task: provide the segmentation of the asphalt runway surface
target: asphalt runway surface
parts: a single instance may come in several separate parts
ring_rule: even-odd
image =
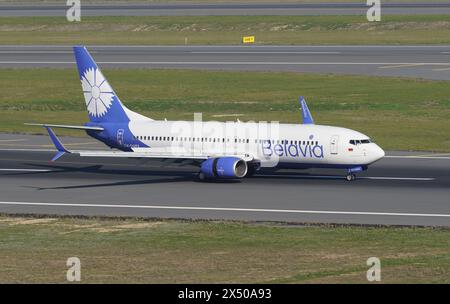
[[[153,161],[91,158],[81,158],[74,155],[63,156],[61,160],[53,163],[48,161],[54,153],[49,138],[42,136],[0,134],[0,213],[20,213],[113,216],[127,216],[202,219],[222,219],[256,221],[276,221],[306,223],[333,223],[444,226],[450,226],[450,154],[387,152],[388,157],[376,163],[353,182],[345,181],[341,170],[297,170],[264,172],[252,178],[236,181],[200,182],[196,179],[197,167],[180,167],[173,164]],[[101,144],[90,139],[63,137],[62,141],[71,149],[104,149]]]
[[[82,16],[208,16],[231,15],[366,15],[368,7],[365,5],[365,1],[360,1],[363,3],[255,3],[251,4],[239,3],[200,4],[192,3],[180,4],[176,3],[168,4],[116,4],[94,5],[81,5],[81,12]],[[399,14],[450,14],[450,3],[436,3],[423,1],[422,3],[386,3],[382,4],[382,15]],[[8,4],[4,5],[0,5],[0,16],[65,16],[68,6],[51,4],[31,5],[15,5]]]
[[[450,46],[446,45],[442,46],[122,46],[87,46],[97,63],[106,68],[164,68],[187,69],[235,70],[244,71],[281,71],[346,74],[412,77],[440,80],[450,80]],[[71,46],[36,46],[32,45],[26,46],[4,45],[0,47],[0,68],[22,68],[39,67],[76,68]]]

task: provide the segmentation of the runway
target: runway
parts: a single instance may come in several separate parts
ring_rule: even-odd
[[[444,80],[450,80],[450,46],[335,46],[123,46],[87,46],[98,63],[107,68],[162,68],[266,71],[281,71],[346,74],[388,76],[415,77],[427,79]],[[0,68],[20,68],[43,67],[69,68],[76,69],[71,46],[60,46],[56,45],[40,46],[31,45],[27,46],[3,45],[0,49]]]
[[[81,5],[82,10],[81,12],[82,16],[208,16],[231,15],[365,15],[368,8],[365,4],[365,0],[360,3],[246,3],[203,3],[135,4],[115,4],[93,5]],[[382,11],[383,15],[400,14],[450,14],[450,3],[435,3],[426,1],[419,3],[382,3]],[[0,16],[66,16],[67,6],[63,5],[48,4],[36,5],[15,5],[7,4],[5,5],[0,5]]]
[[[376,163],[353,182],[346,182],[340,170],[305,170],[263,172],[255,177],[239,181],[199,182],[195,176],[197,169],[193,167],[179,167],[154,161],[102,159],[98,158],[83,159],[69,154],[56,163],[48,162],[53,154],[49,138],[42,136],[0,134],[0,212],[17,213],[157,217],[167,218],[222,219],[258,221],[275,221],[305,223],[335,223],[405,225],[450,226],[450,154],[388,152],[388,157]],[[88,148],[103,149],[101,144],[91,145],[92,140],[85,138],[67,138],[61,138],[70,148],[83,149]]]

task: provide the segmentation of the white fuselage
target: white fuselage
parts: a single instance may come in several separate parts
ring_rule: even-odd
[[[129,123],[129,128],[134,137],[147,147],[137,147],[133,150],[168,150],[183,150],[188,153],[195,154],[206,154],[212,157],[239,155],[245,155],[247,159],[269,164],[269,166],[302,164],[314,166],[339,166],[346,167],[368,165],[378,160],[384,156],[384,151],[377,145],[370,141],[369,137],[357,131],[333,126],[294,124],[266,124],[242,122],[229,122],[225,123],[217,122],[167,121],[137,121]]]

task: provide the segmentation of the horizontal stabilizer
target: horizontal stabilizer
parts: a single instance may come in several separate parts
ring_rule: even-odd
[[[102,131],[105,129],[101,127],[85,126],[81,126],[67,125],[51,124],[47,124],[29,123],[25,123],[25,125],[36,126],[40,126],[45,128],[49,127],[60,128],[74,129],[85,130]]]

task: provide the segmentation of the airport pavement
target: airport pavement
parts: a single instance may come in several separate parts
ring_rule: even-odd
[[[376,163],[353,182],[344,181],[342,170],[320,170],[264,172],[252,178],[239,181],[197,182],[195,167],[179,167],[154,161],[92,158],[82,159],[74,155],[64,156],[59,162],[48,162],[53,154],[49,139],[43,136],[0,134],[0,212],[15,213],[116,216],[210,219],[223,219],[257,221],[276,221],[306,223],[334,223],[404,225],[450,226],[450,154],[388,152],[386,158]],[[70,147],[78,149],[103,149],[102,144],[96,143],[92,145],[92,139],[65,137],[61,139]]]
[[[440,46],[384,46],[380,45],[362,46],[211,46],[87,46],[98,63],[104,68],[160,68],[266,71],[281,71],[346,74],[412,77],[440,80],[450,80],[450,46],[446,45]],[[71,46],[45,45],[26,45],[22,46],[12,45],[2,45],[0,49],[0,68],[10,68],[51,67],[76,69]]]
[[[123,4],[81,5],[81,16],[209,16],[232,15],[361,15],[365,16],[368,8],[365,4],[365,0],[360,3],[208,3],[172,3],[164,4],[160,3],[148,4]],[[399,3],[382,3],[382,15],[401,14],[450,14],[450,3],[428,2]],[[62,4],[44,4],[37,5],[14,5],[8,4],[0,5],[0,16],[66,16],[66,12],[69,7]]]

